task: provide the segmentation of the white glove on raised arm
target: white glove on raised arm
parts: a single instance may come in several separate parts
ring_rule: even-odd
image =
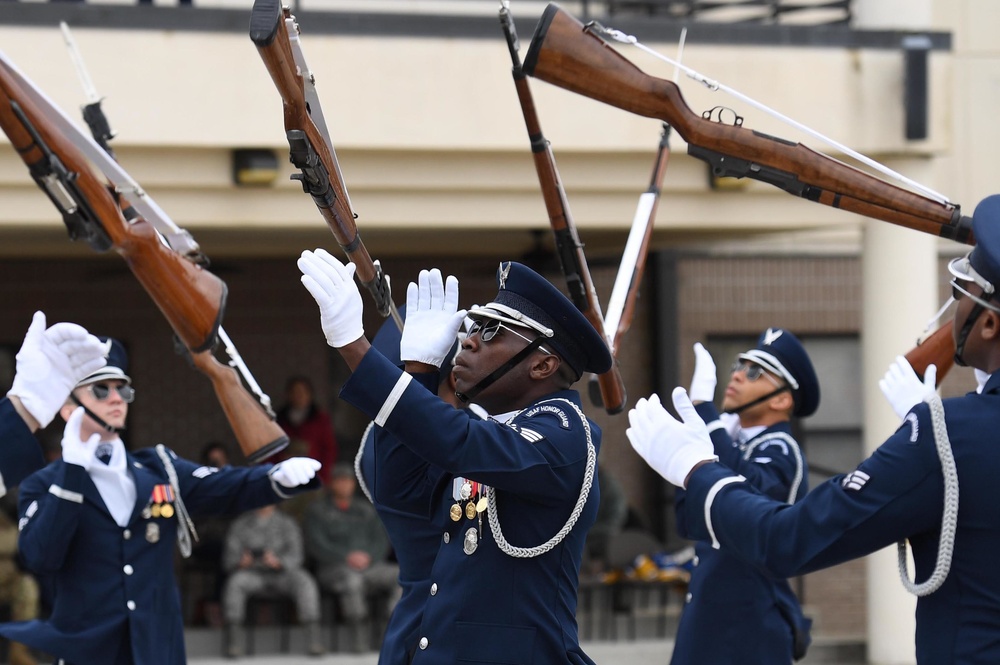
[[[649,399],[641,398],[629,413],[630,427],[626,430],[626,434],[636,452],[658,473],[675,486],[681,487],[694,467],[703,461],[717,461],[707,427],[696,411],[685,390],[679,387],[674,389],[672,396],[674,405],[682,420],[678,420],[665,410],[655,392]]]
[[[400,342],[400,356],[403,361],[415,361],[439,367],[456,341],[458,332],[464,321],[467,310],[458,310],[458,279],[450,275],[444,283],[440,270],[435,268],[429,271],[421,270],[418,276],[418,283],[411,282],[407,289],[406,319]]]
[[[110,342],[104,343],[81,326],[71,323],[58,323],[46,329],[46,316],[38,310],[34,315],[21,347],[16,356],[16,372],[8,395],[16,396],[30,415],[44,428],[51,422],[78,382],[106,364],[106,356],[110,348]]]
[[[344,264],[323,249],[313,251],[305,250],[296,263],[302,273],[301,282],[315,299],[320,309],[322,329],[330,346],[336,348],[342,347],[364,336],[363,321],[363,305],[361,295],[354,280],[355,267],[353,263]]]
[[[72,413],[66,423],[61,443],[62,449],[62,458],[66,463],[78,465],[89,471],[95,459],[95,452],[101,436],[96,433],[91,435],[86,442],[81,440],[80,429],[81,423],[85,415],[83,407],[77,407]]]
[[[717,372],[715,363],[711,355],[700,342],[694,344],[695,366],[690,388],[690,397],[693,402],[713,402],[717,383]]]
[[[316,473],[322,466],[320,462],[311,458],[297,457],[285,460],[276,465],[270,472],[271,477],[274,481],[287,488],[292,488],[307,484],[315,477]]]
[[[932,364],[928,366],[922,381],[904,357],[898,356],[895,362],[891,364],[883,378],[879,382],[879,387],[898,417],[902,419],[913,407],[934,395],[936,391],[936,366]]]

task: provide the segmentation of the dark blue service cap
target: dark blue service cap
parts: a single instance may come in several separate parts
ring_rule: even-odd
[[[791,388],[795,404],[793,414],[800,417],[805,417],[814,413],[818,407],[820,398],[820,389],[816,373],[807,352],[798,338],[789,331],[779,328],[770,328],[762,333],[755,348],[739,355],[740,359],[745,359],[757,364],[774,374],[783,378]]]
[[[111,345],[107,358],[107,365],[93,372],[78,382],[77,386],[87,385],[101,381],[118,380],[131,384],[131,378],[127,375],[128,365],[128,358],[124,347],[121,342],[113,338],[102,336],[97,337],[103,342],[110,341]]]
[[[499,292],[493,301],[483,306],[472,308],[469,313],[470,318],[493,318],[508,324],[535,330],[544,337],[544,346],[553,348],[578,376],[584,372],[605,373],[612,367],[612,358],[607,344],[601,335],[569,299],[562,292],[540,275],[523,264],[512,262],[501,262],[497,272]]]
[[[973,233],[977,244],[967,257],[953,261],[949,266],[950,272],[959,279],[976,282],[988,294],[995,292],[1000,285],[1000,195],[992,195],[980,201],[973,214]]]

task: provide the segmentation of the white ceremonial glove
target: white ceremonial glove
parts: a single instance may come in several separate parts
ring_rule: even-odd
[[[697,402],[713,402],[717,383],[717,372],[715,363],[711,355],[700,342],[694,344],[695,365],[689,393],[692,401]]]
[[[311,458],[297,457],[280,462],[270,472],[271,477],[274,481],[287,488],[292,488],[307,484],[315,477],[316,473],[322,466],[320,462]]]
[[[928,366],[922,381],[904,357],[898,356],[879,383],[879,387],[897,416],[902,419],[916,405],[936,394],[936,366],[932,364]]]
[[[78,382],[91,373],[105,365],[111,342],[104,343],[81,326],[71,323],[58,323],[46,329],[46,316],[38,310],[34,315],[21,347],[16,356],[16,372],[9,394],[18,397],[25,409],[42,427],[46,427],[52,420]]]
[[[684,487],[685,480],[696,465],[705,461],[717,461],[707,427],[695,410],[685,390],[677,386],[672,395],[674,405],[682,420],[678,420],[665,410],[655,392],[649,399],[641,398],[629,413],[630,427],[626,430],[626,434],[636,452],[658,473],[675,486]]]
[[[323,249],[313,251],[305,250],[296,263],[302,273],[301,282],[315,299],[320,309],[322,329],[330,346],[336,348],[342,347],[364,336],[363,321],[363,305],[361,295],[354,280],[355,267],[353,263],[344,264]]]
[[[719,419],[723,425],[726,432],[733,441],[737,441],[741,430],[741,422],[738,414],[732,413],[721,413]]]
[[[86,442],[82,441],[80,435],[80,427],[85,414],[83,407],[77,407],[72,413],[66,423],[61,443],[62,449],[62,458],[66,463],[78,465],[89,471],[95,459],[96,448],[100,441],[100,435],[96,433],[91,435]]]
[[[419,362],[439,367],[456,341],[458,332],[465,320],[466,310],[458,310],[458,279],[449,275],[445,284],[442,280],[442,274],[439,269],[420,270],[417,283],[410,282],[407,289],[406,319],[400,342],[400,360]]]

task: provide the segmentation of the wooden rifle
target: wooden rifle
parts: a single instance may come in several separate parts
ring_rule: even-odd
[[[244,454],[250,462],[261,460],[286,447],[289,439],[275,422],[267,404],[261,404],[245,390],[235,372],[215,361],[211,351],[220,335],[229,349],[232,345],[221,326],[227,292],[225,283],[202,266],[168,246],[157,229],[138,210],[158,210],[151,200],[138,202],[144,192],[98,144],[78,130],[61,111],[8,60],[0,54],[0,124],[35,181],[60,212],[72,240],[84,240],[96,251],[116,250],[170,324],[180,343],[189,351],[197,367],[209,376]],[[127,180],[136,204],[133,208],[123,191],[95,174],[93,164],[106,173],[112,172]]]
[[[603,314],[584,251],[584,247],[572,218],[566,196],[550,145],[543,135],[527,79],[521,69],[516,30],[508,6],[504,3],[498,15],[508,44],[513,65],[512,74],[527,130],[534,162],[554,238],[561,269],[565,277],[570,298],[574,304],[605,339]],[[616,357],[610,370],[598,376],[600,403],[609,414],[617,414],[623,410],[627,402],[627,394]]]
[[[304,192],[310,195],[340,246],[355,266],[358,279],[372,294],[379,312],[383,317],[392,316],[401,330],[403,322],[392,300],[389,281],[378,262],[373,261],[359,234],[345,184],[325,122],[314,84],[314,79],[307,66],[299,43],[297,22],[287,7],[282,7],[281,0],[255,0],[252,10],[249,33],[282,99],[286,136],[290,149],[290,160],[301,172],[291,177],[301,182]]]
[[[731,126],[691,111],[675,82],[649,76],[615,50],[597,34],[605,30],[594,21],[585,25],[552,3],[544,10],[522,66],[527,75],[641,116],[656,118],[670,124],[687,141],[689,154],[708,163],[716,176],[758,179],[804,199],[967,244],[974,244],[970,218],[962,215],[959,205],[938,201],[891,184],[798,143],[742,127],[741,121]],[[944,327],[911,351],[914,367],[921,375],[931,361],[937,364],[939,381],[953,362],[954,344]]]

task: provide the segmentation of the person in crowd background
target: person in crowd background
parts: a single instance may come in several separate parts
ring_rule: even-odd
[[[399,566],[388,561],[389,541],[384,528],[372,506],[358,495],[354,467],[346,463],[337,463],[323,495],[307,508],[303,525],[308,553],[315,565],[317,577],[321,585],[335,595],[343,618],[350,630],[353,647],[356,652],[364,652],[370,649],[366,630],[370,619],[368,598],[380,598],[384,604],[382,611],[388,618],[402,593],[398,582]]]
[[[320,621],[319,591],[315,579],[304,567],[302,533],[297,523],[289,516],[277,510],[274,505],[268,505],[242,515],[233,522],[226,537],[222,566],[229,574],[223,589],[224,616],[227,626],[227,656],[234,658],[242,656],[245,639],[242,627],[245,620],[248,598],[255,593],[264,592],[286,595],[294,600],[299,622],[306,627],[307,651],[309,655],[321,655],[324,651]]]
[[[312,383],[306,376],[294,376],[287,379],[285,392],[286,402],[277,414],[277,421],[291,441],[289,448],[296,453],[320,461],[323,466],[320,473],[322,482],[328,481],[330,473],[338,459],[338,446],[330,416],[316,401]],[[296,449],[302,441],[305,445],[305,450]]]

